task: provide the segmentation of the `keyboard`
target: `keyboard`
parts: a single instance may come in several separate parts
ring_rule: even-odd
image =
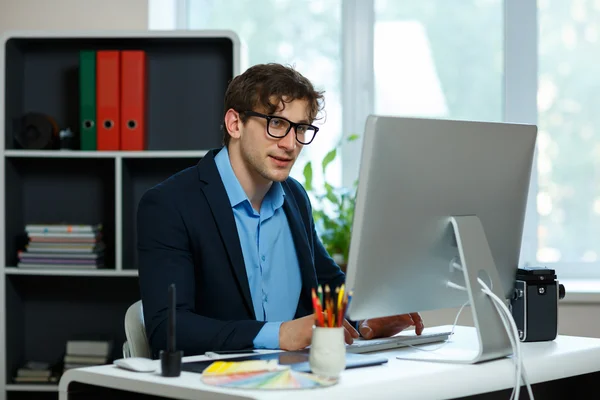
[[[387,350],[405,347],[412,345],[430,344],[433,343],[446,341],[452,333],[449,331],[447,332],[440,332],[418,335],[399,335],[391,337],[367,340],[361,338],[355,339],[351,345],[346,345],[346,351],[350,353],[363,353]]]

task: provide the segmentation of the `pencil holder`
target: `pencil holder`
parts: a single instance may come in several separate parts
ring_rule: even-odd
[[[312,373],[325,377],[336,378],[345,369],[346,363],[346,351],[344,335],[344,327],[318,327],[314,326],[313,331],[312,340],[309,353],[309,362]]]

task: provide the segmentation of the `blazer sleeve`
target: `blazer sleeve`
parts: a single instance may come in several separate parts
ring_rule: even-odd
[[[167,341],[168,299],[168,286],[173,282],[176,286],[176,340],[178,350],[182,350],[186,356],[200,354],[213,350],[233,350],[253,347],[253,340],[264,325],[264,321],[248,320],[224,321],[206,317],[195,313],[195,267],[186,226],[173,198],[156,186],[145,193],[139,203],[137,213],[138,257],[139,261],[139,282],[145,323],[149,341],[153,355],[157,357],[160,350],[165,349]]]

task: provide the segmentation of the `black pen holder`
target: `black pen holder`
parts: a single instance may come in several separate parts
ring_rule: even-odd
[[[177,351],[171,352],[163,350],[160,351],[161,369],[161,375],[167,377],[176,377],[180,376],[181,371],[181,367],[183,355],[183,351]]]

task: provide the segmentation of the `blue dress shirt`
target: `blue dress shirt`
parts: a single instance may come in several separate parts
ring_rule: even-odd
[[[232,169],[227,148],[223,147],[215,157],[215,162],[227,192],[234,215],[240,241],[254,309],[257,320],[267,321],[254,340],[255,348],[279,349],[279,329],[282,322],[293,319],[298,305],[302,282],[296,251],[291,231],[283,207],[285,193],[280,182],[273,182],[261,205],[260,212],[255,211]]]

